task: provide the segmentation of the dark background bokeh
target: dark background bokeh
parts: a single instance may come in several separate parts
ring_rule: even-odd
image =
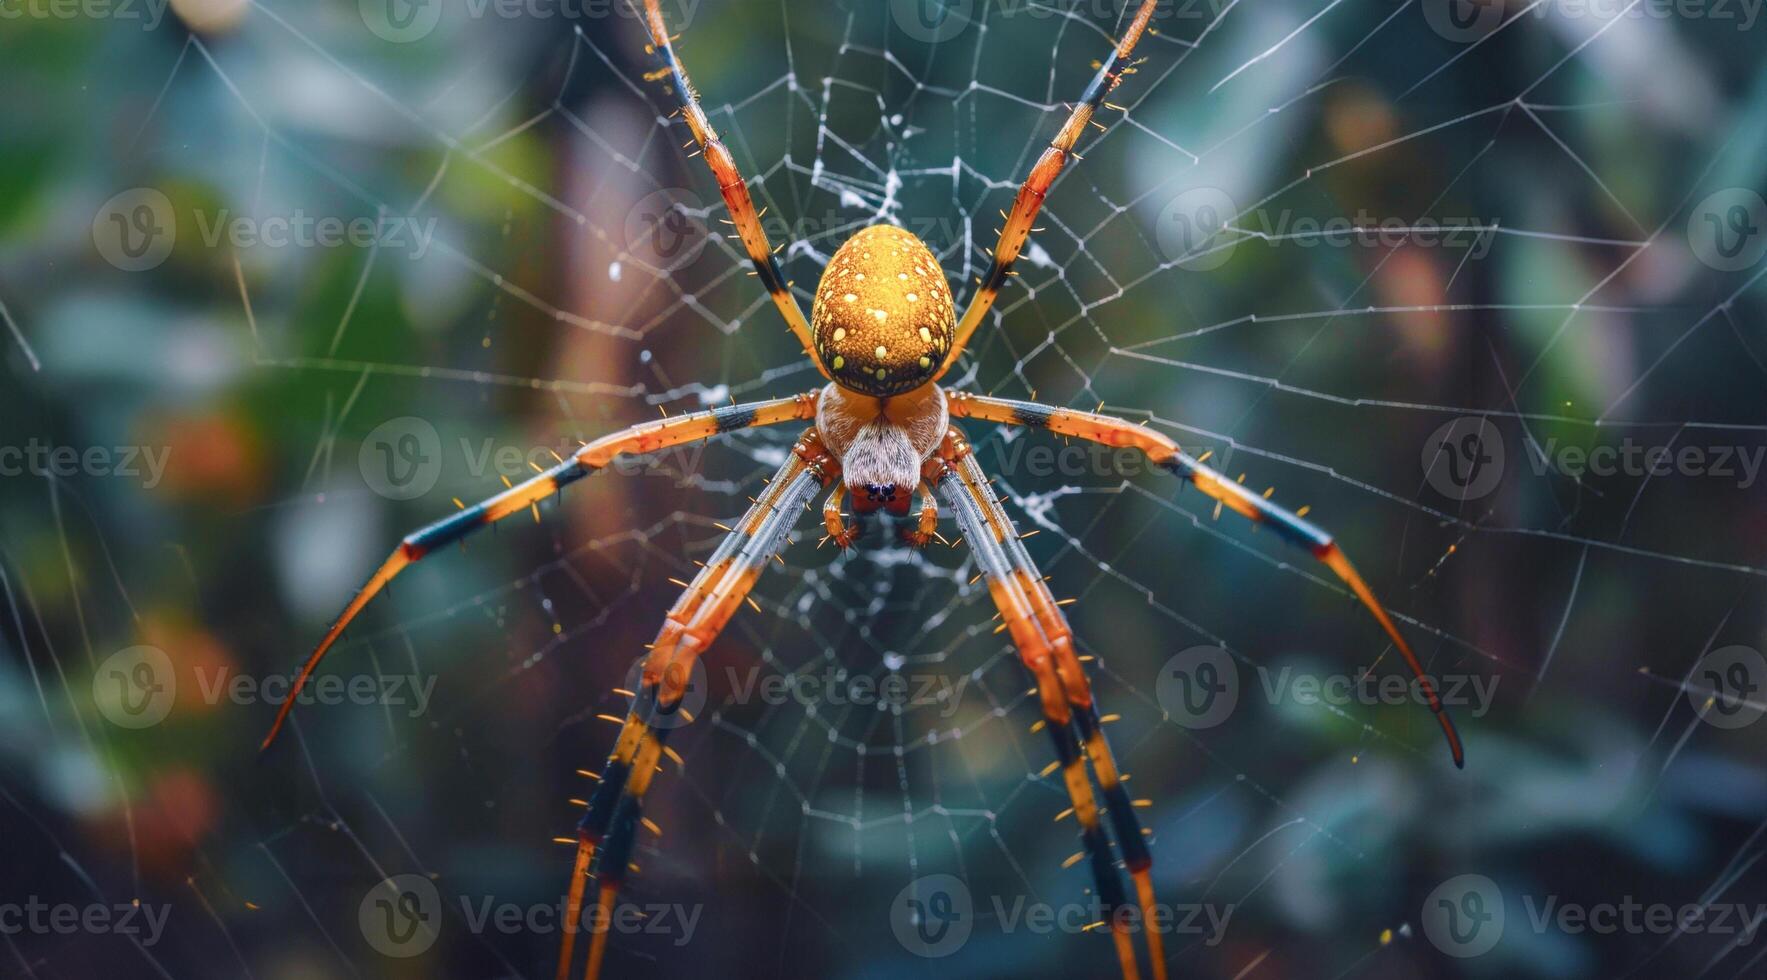
[[[1171,940],[1174,975],[1205,977],[1767,976],[1753,932],[1534,927],[1538,907],[1762,903],[1763,727],[1713,724],[1696,669],[1709,651],[1767,645],[1767,496],[1740,472],[1542,472],[1536,453],[1632,445],[1753,455],[1767,445],[1767,340],[1752,194],[1767,191],[1765,32],[1745,4],[1489,4],[1463,34],[1437,1],[1164,5],[1138,66],[1049,199],[1033,251],[951,384],[1142,419],[1335,531],[1437,675],[1494,693],[1457,711],[1469,763],[1455,771],[1426,712],[1412,704],[1311,705],[1262,697],[1263,677],[1403,671],[1370,619],[1314,564],[1156,473],[1037,466],[1025,435],[969,428],[1073,621],[1153,839],[1162,898],[1233,909],[1225,935]],[[153,942],[109,928],[0,928],[0,974],[30,976],[546,976],[553,929],[470,929],[460,904],[556,905],[577,806],[614,737],[621,679],[686,579],[796,435],[783,426],[606,476],[406,573],[325,665],[343,683],[412,675],[435,687],[422,713],[372,697],[305,706],[278,747],[255,752],[276,706],[260,696],[204,696],[216,678],[287,676],[399,535],[501,487],[483,449],[559,449],[658,414],[806,390],[816,381],[720,225],[716,196],[623,5],[174,2],[169,10],[14,3],[0,24],[0,446],[142,451],[165,462],[156,480],[84,455],[66,471],[12,464],[0,486],[0,907],[141,905],[166,915]],[[1080,903],[1089,887],[1062,792],[1021,673],[963,550],[831,552],[810,518],[710,655],[712,703],[657,780],[629,900],[697,909],[693,935],[616,935],[609,974],[1110,976],[1106,936],[1007,929],[990,900]],[[753,184],[803,304],[830,252],[859,226],[892,219],[926,238],[966,300],[1009,198],[1121,24],[1120,3],[953,3],[942,22],[907,2],[664,4],[705,103]],[[818,676],[825,667],[967,684],[956,702],[893,710],[744,700],[729,672]],[[970,941],[947,959],[920,958],[892,931],[891,902],[916,877],[964,878],[977,910]],[[1155,696],[1168,657],[1223,643],[1241,664],[1239,706],[1218,726],[1186,727]],[[383,878],[425,875],[447,909],[433,947],[389,957],[360,911]],[[428,249],[206,239],[222,214],[263,232],[272,218],[397,221],[434,236]],[[1507,915],[1501,941],[1476,957],[1425,936],[1426,912],[1466,874],[1489,878]],[[1503,439],[1496,485],[1470,496],[1425,470],[1433,432],[1480,417]],[[108,693],[140,646],[163,652],[178,689],[163,721],[125,728]],[[1464,227],[1448,240],[1322,238],[1307,221]],[[412,496],[384,475],[427,435],[432,486]],[[169,253],[120,256],[118,218],[141,235],[177,227]]]

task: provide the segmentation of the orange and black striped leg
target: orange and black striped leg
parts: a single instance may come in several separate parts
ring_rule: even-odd
[[[567,895],[566,924],[556,976],[568,978],[588,879],[592,874],[598,884],[596,913],[586,976],[597,977],[603,960],[613,902],[626,873],[642,816],[643,799],[657,768],[670,730],[691,720],[680,712],[693,666],[745,601],[765,566],[783,546],[800,513],[819,490],[838,477],[838,465],[827,453],[813,429],[795,445],[791,456],[673,605],[645,659],[640,689],[577,828],[577,851]]]
[[[837,547],[844,551],[855,543],[862,530],[862,525],[847,522],[841,508],[847,494],[845,483],[836,483],[826,498],[823,509],[823,517],[827,535],[822,542],[833,540]]]
[[[1072,712],[1048,639],[1038,624],[1031,603],[1019,587],[1003,549],[989,533],[987,520],[974,500],[955,476],[936,481],[959,525],[969,541],[991,594],[1025,666],[1035,680],[1044,726],[1053,741],[1057,763],[1079,827],[1084,850],[1074,858],[1089,857],[1099,902],[1111,930],[1123,980],[1134,980],[1140,976],[1132,940],[1117,913],[1127,901],[1111,852],[1109,838],[1100,820],[1100,811],[1084,762]]]
[[[1067,619],[992,490],[966,441],[954,430],[940,451],[948,495],[959,494],[971,501],[982,522],[979,528],[963,528],[973,545],[981,534],[990,552],[997,551],[1006,568],[1007,584],[1000,590],[991,589],[1004,617],[1010,618],[1012,605],[1000,602],[1003,594],[1014,602],[1022,602],[1046,648],[1065,697],[1075,733],[1099,785],[1124,864],[1134,882],[1142,929],[1146,932],[1154,980],[1164,980],[1167,973],[1162,934],[1154,927],[1164,919],[1155,915],[1156,900],[1151,877],[1152,855],[1108,743]],[[1120,922],[1112,922],[1120,943],[1128,940]]]
[[[749,191],[730,151],[722,142],[699,103],[697,95],[673,47],[658,0],[645,0],[645,23],[651,39],[649,46],[663,66],[646,76],[647,80],[667,79],[699,152],[703,152],[738,234],[760,280],[798,341],[826,379],[830,376],[817,355],[810,326],[784,278]]]
[[[607,936],[617,894],[629,868],[644,797],[660,763],[664,743],[676,717],[686,723],[677,700],[670,712],[662,711],[660,686],[648,685],[640,690],[578,827],[577,848],[567,892],[565,925],[556,973],[557,980],[568,980],[573,962],[576,937],[581,925],[584,895],[591,876],[598,882],[592,937],[585,975],[591,978],[598,976],[605,957]]]
[[[404,568],[441,548],[510,515],[530,511],[538,521],[538,503],[569,485],[605,467],[617,456],[639,455],[741,429],[814,418],[818,395],[812,393],[688,414],[644,423],[593,441],[553,467],[490,498],[407,536],[352,599],[303,665],[260,748],[267,749],[278,734],[301,691],[322,658],[371,599],[382,591]]]
[[[1187,481],[1222,506],[1273,530],[1287,542],[1304,548],[1327,567],[1353,592],[1399,651],[1420,688],[1445,737],[1457,768],[1465,766],[1461,740],[1421,663],[1380,602],[1330,534],[1304,519],[1306,508],[1294,513],[1268,500],[1273,488],[1259,495],[1180,450],[1171,439],[1144,426],[1101,414],[965,393],[948,394],[949,411],[953,418],[973,418],[1040,429],[1105,445],[1136,448],[1144,452],[1153,463]]]
[[[924,481],[920,485],[921,508],[917,523],[911,528],[904,527],[900,533],[901,540],[910,547],[919,548],[925,546],[938,537],[937,528],[939,517],[938,505],[933,488]]]
[[[1124,76],[1133,72],[1132,53],[1147,27],[1158,0],[1143,0],[1109,61],[1102,64],[1064,124],[1039,159],[1018,192],[1002,228],[989,266],[955,331],[953,345],[933,380],[943,377],[955,363],[982,320],[993,305],[1027,240],[1050,188],[1065,167],[1082,132],[1094,122],[1094,117]]]

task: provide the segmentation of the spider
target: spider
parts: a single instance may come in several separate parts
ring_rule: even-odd
[[[1140,977],[1130,912],[1155,922],[1150,849],[1116,765],[1068,623],[953,418],[1026,427],[1115,447],[1131,447],[1223,506],[1309,551],[1351,590],[1400,652],[1442,729],[1457,767],[1465,763],[1458,734],[1416,656],[1370,589],[1329,533],[1212,469],[1157,431],[1107,415],[940,388],[940,384],[991,309],[1030,233],[1042,203],[1106,98],[1133,70],[1132,54],[1158,3],[1142,0],[1130,24],[1018,191],[985,274],[959,320],[947,280],[932,252],[915,235],[892,225],[870,225],[835,250],[816,289],[808,321],[784,280],[743,176],[703,111],[668,35],[658,0],[643,0],[648,49],[661,63],[650,79],[664,79],[712,175],[761,284],[827,383],[818,391],[656,420],[597,439],[549,470],[407,536],[349,603],[306,661],[262,745],[268,749],[321,659],[370,600],[411,564],[493,522],[525,511],[624,454],[642,454],[751,427],[809,421],[782,467],[674,604],[643,662],[640,688],[578,824],[556,977],[570,976],[588,881],[597,883],[596,916],[584,972],[592,980],[601,974],[613,902],[627,872],[644,801],[673,725],[658,720],[680,710],[690,667],[718,636],[819,490],[830,489],[822,513],[829,537],[846,550],[858,535],[841,510],[849,496],[855,514],[909,515],[915,495],[922,501],[919,516],[902,538],[917,548],[936,536],[941,501],[966,540],[1035,691],[1125,979]],[[1148,962],[1154,979],[1164,980],[1168,971],[1160,931],[1146,928]],[[1133,907],[1118,872],[1119,858],[1135,886]]]

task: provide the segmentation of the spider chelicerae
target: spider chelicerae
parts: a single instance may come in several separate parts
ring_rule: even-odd
[[[791,330],[829,384],[817,391],[657,420],[600,438],[545,472],[408,536],[358,592],[307,659],[263,744],[268,748],[322,657],[370,600],[407,566],[478,529],[525,510],[623,455],[645,453],[750,427],[810,421],[785,462],[670,610],[643,663],[640,687],[577,828],[557,977],[570,976],[588,881],[598,883],[586,977],[600,976],[611,909],[628,868],[647,793],[687,687],[690,667],[720,633],[819,490],[831,488],[822,511],[829,537],[845,550],[857,539],[841,508],[849,497],[854,513],[907,516],[918,493],[922,509],[902,539],[918,547],[937,537],[940,498],[967,542],[1036,692],[1124,978],[1140,976],[1134,932],[1144,932],[1151,976],[1164,980],[1167,970],[1160,931],[1133,925],[1156,922],[1149,845],[1115,762],[1068,624],[953,418],[1035,428],[1114,447],[1131,447],[1224,506],[1312,553],[1353,591],[1406,660],[1459,765],[1464,763],[1459,737],[1414,652],[1330,535],[1304,519],[1204,465],[1163,435],[1118,417],[942,389],[939,385],[992,307],[1025,243],[1045,197],[1107,97],[1133,70],[1132,54],[1158,3],[1142,0],[1125,32],[1018,191],[988,268],[959,320],[944,270],[918,237],[893,225],[868,226],[837,248],[824,271],[807,321],[779,268],[743,177],[703,111],[671,43],[657,0],[644,0],[644,19],[660,68],[648,77],[668,80],[681,114],[710,169],[756,273]],[[1118,873],[1119,862],[1133,880],[1133,904]]]

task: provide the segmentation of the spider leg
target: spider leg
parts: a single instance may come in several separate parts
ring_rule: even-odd
[[[939,513],[936,497],[933,488],[923,480],[919,490],[922,504],[917,525],[912,529],[903,528],[900,535],[902,540],[911,547],[920,548],[926,545],[936,537]]]
[[[831,377],[817,355],[811,328],[784,278],[743,177],[729,149],[722,142],[699,103],[698,97],[671,43],[658,0],[645,0],[644,19],[651,41],[649,47],[664,66],[646,79],[668,77],[680,112],[714,176],[733,223],[757,274],[788,326],[825,379]]]
[[[676,719],[694,665],[748,597],[767,561],[781,548],[800,514],[818,490],[837,478],[840,469],[812,430],[806,431],[785,464],[671,607],[645,660],[640,688],[577,828],[577,851],[569,884],[564,932],[556,976],[561,980],[568,978],[588,877],[597,878],[597,908],[586,973],[591,980],[600,974],[613,902],[627,871],[642,813],[643,799],[658,768],[669,731],[689,718]]]
[[[405,568],[442,547],[506,517],[536,508],[538,503],[568,485],[607,466],[616,456],[642,454],[740,429],[814,418],[817,395],[813,393],[677,416],[644,423],[595,440],[555,466],[492,497],[408,535],[355,595],[304,663],[260,748],[267,749],[277,736],[300,693],[323,657],[363,608]]]
[[[825,540],[832,539],[842,551],[852,546],[859,536],[863,526],[856,523],[847,523],[840,509],[848,491],[844,483],[836,483],[826,499],[823,509],[823,520],[828,533]]]
[[[1329,533],[1304,519],[1303,513],[1291,512],[1241,485],[1180,450],[1171,439],[1146,427],[1109,416],[1020,401],[955,392],[947,396],[951,417],[965,417],[1036,428],[1105,445],[1138,448],[1154,463],[1185,480],[1227,508],[1259,524],[1270,525],[1282,539],[1306,549],[1349,587],[1396,647],[1415,678],[1446,739],[1456,766],[1464,768],[1464,753],[1460,738],[1422,664],[1373,592]]]
[[[1101,65],[1078,103],[1074,104],[1068,118],[1032,169],[1016,196],[1011,211],[1002,227],[989,270],[982,279],[954,333],[952,346],[933,380],[941,379],[953,366],[998,295],[1033,229],[1033,223],[1052,185],[1063,170],[1077,142],[1109,94],[1132,69],[1131,57],[1153,14],[1158,0],[1143,0],[1110,59]]]
[[[1136,974],[1133,946],[1126,925],[1116,913],[1126,902],[1083,762],[1089,760],[1099,783],[1123,861],[1134,881],[1155,980],[1167,977],[1162,935],[1157,929],[1151,875],[1151,853],[1111,752],[1066,618],[997,498],[987,486],[987,480],[965,438],[953,427],[929,468],[973,549],[1007,629],[1037,681],[1047,726],[1052,733],[1112,931],[1125,978]]]

